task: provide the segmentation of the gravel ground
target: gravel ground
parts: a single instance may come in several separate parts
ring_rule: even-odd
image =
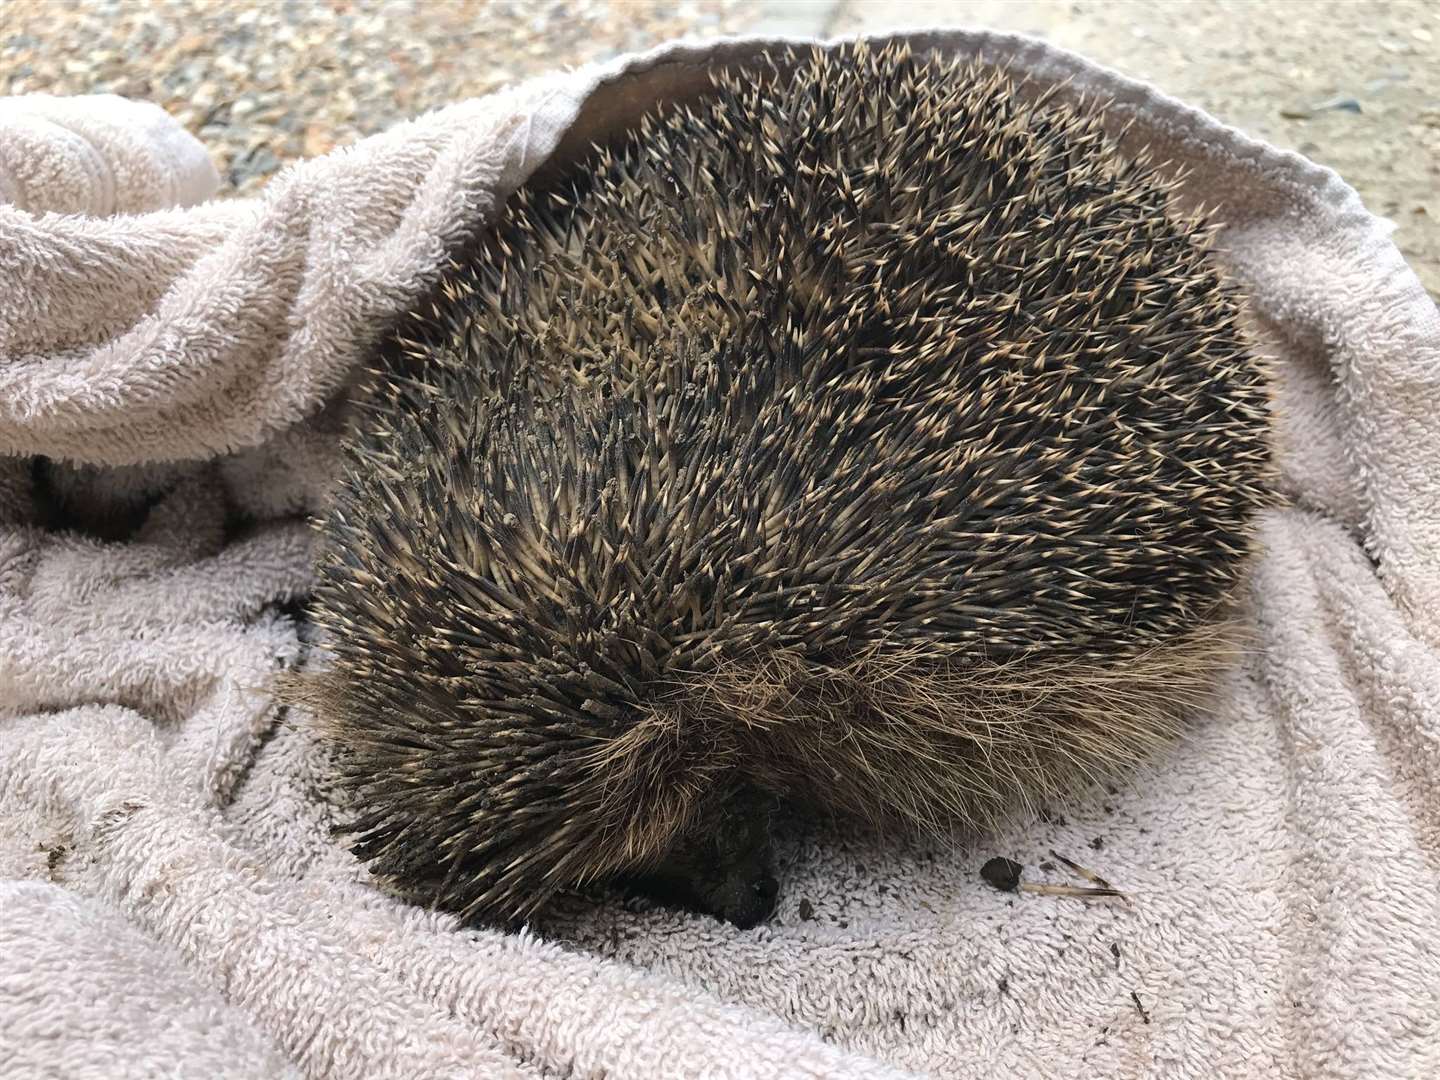
[[[437,107],[546,71],[606,58],[682,35],[731,33],[754,16],[732,0],[687,0],[678,4],[612,3],[596,0],[267,0],[258,4],[221,0],[0,0],[0,92],[111,93],[156,101],[206,144],[223,178],[225,193],[250,194],[287,161],[316,155]]]
[[[0,92],[115,93],[157,101],[207,144],[221,172],[226,193],[251,193],[288,160],[315,155],[432,108],[556,67],[602,59],[678,36],[761,30],[826,34],[909,25],[970,24],[1033,33],[1143,79],[1253,134],[1334,167],[1359,190],[1371,209],[1397,222],[1397,242],[1434,296],[1440,297],[1440,5],[1431,0],[1272,0],[699,0],[663,4],[633,0],[184,0],[0,0]]]

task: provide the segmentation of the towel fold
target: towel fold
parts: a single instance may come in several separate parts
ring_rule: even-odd
[[[194,206],[215,195],[220,180],[203,146],[156,105],[104,94],[72,98],[33,94],[0,99],[0,202],[30,213],[77,213],[97,217]]]

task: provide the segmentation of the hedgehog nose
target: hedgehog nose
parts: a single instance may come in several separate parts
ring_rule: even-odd
[[[763,921],[771,916],[774,911],[778,894],[778,881],[772,876],[768,874],[754,884],[755,905],[757,913],[756,922]]]
[[[772,911],[778,892],[778,882],[774,877],[767,874],[755,884],[754,889],[760,902],[764,907],[767,914]]]
[[[721,916],[741,930],[753,928],[768,919],[773,913],[778,890],[778,884],[775,878],[767,874],[750,886],[748,893],[742,893],[740,902]]]

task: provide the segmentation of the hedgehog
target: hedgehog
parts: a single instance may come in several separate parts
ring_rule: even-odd
[[[561,898],[616,885],[748,927],[772,915],[778,894],[770,836],[786,807],[862,826],[944,836],[981,829],[1147,760],[1173,738],[1236,648],[1237,602],[1260,511],[1273,501],[1266,369],[1243,332],[1241,297],[1215,266],[1212,223],[1175,199],[1178,181],[1109,136],[1098,119],[978,62],[863,43],[774,53],[714,76],[705,94],[655,112],[566,172],[520,188],[377,351],[322,535],[311,615],[323,630],[329,664],[287,683],[289,699],[309,705],[354,808],[348,842],[389,890],[476,924],[517,927]]]

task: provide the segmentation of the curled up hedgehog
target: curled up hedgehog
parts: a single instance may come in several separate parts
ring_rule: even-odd
[[[1136,762],[1166,742],[1232,645],[1233,603],[1271,486],[1267,378],[1241,333],[1239,304],[1208,256],[1208,227],[1174,206],[1174,182],[1121,152],[1096,121],[1052,100],[1027,98],[1003,73],[926,54],[860,45],[773,56],[747,71],[720,74],[705,98],[655,115],[557,182],[523,188],[380,350],[324,531],[313,615],[325,631],[330,666],[291,681],[284,693],[312,707],[358,812],[350,828],[356,852],[399,894],[488,924],[516,925],[562,892],[621,881],[747,927],[769,916],[778,890],[770,865],[770,815],[785,804],[885,828],[972,829]]]

